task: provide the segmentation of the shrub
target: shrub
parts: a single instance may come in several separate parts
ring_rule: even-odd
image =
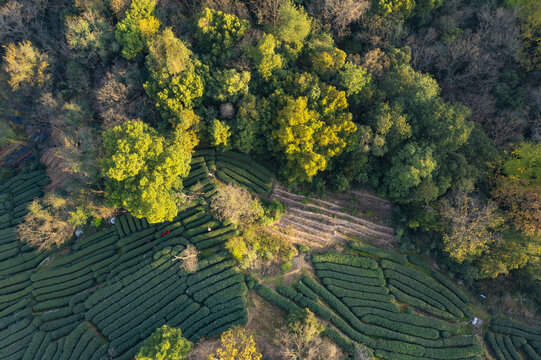
[[[379,258],[391,260],[401,264],[406,264],[407,260],[406,256],[398,254],[397,253],[380,248],[364,244],[358,241],[351,241],[349,244],[350,248],[358,252],[367,254],[375,256]]]
[[[220,304],[229,300],[236,297],[243,296],[247,290],[247,288],[244,282],[240,282],[233,285],[229,287],[215,293],[209,297],[204,301],[205,305],[212,307],[218,304]]]
[[[389,293],[389,291],[386,287],[380,286],[373,286],[362,284],[357,283],[353,283],[346,281],[333,278],[322,278],[322,283],[326,285],[334,285],[344,289],[356,291],[365,292],[384,295]]]
[[[438,339],[440,334],[438,330],[413,325],[391,320],[386,319],[377,315],[368,314],[362,316],[361,321],[375,324],[387,329],[403,333],[428,339]],[[421,353],[418,355],[422,355]]]
[[[343,336],[337,331],[331,328],[326,328],[320,335],[325,336],[332,340],[341,350],[347,353],[352,354],[355,352],[355,346],[353,343]]]
[[[236,274],[228,278],[224,279],[205,288],[193,293],[193,297],[195,301],[200,302],[206,299],[211,295],[226,288],[231,285],[242,282],[243,280],[243,274]]]
[[[235,224],[247,224],[260,218],[263,214],[263,209],[258,200],[253,199],[249,192],[242,188],[230,185],[218,186],[218,191],[214,196],[211,203],[211,207],[214,214],[222,221],[229,220]]]
[[[355,276],[332,271],[324,270],[317,270],[316,273],[321,278],[332,278],[345,281],[362,284],[370,286],[385,286],[386,282],[383,278],[372,278]]]
[[[376,262],[372,259],[360,257],[334,252],[327,252],[329,253],[319,255],[315,254],[312,257],[312,262],[315,263],[324,262],[328,262],[332,263],[352,266],[375,270],[379,268]]]
[[[279,307],[288,312],[295,312],[301,310],[298,306],[286,298],[264,285],[259,285],[256,290],[259,296],[273,304]]]
[[[167,325],[163,325],[162,327],[157,329],[149,338],[144,341],[143,345],[135,357],[138,360],[180,360],[185,359],[187,355],[192,349],[192,343],[184,338],[180,329],[172,328]]]
[[[391,303],[395,300],[394,296],[388,294],[384,295],[366,292],[362,292],[354,290],[349,290],[345,289],[332,285],[328,285],[327,288],[329,290],[335,295],[341,298],[349,297],[352,298],[357,298],[365,300],[370,300],[380,302]]]
[[[409,295],[403,292],[391,284],[388,287],[390,291],[395,297],[399,301],[418,308],[422,310],[445,319],[448,320],[455,320],[455,317],[446,311],[440,309],[428,304],[422,300],[418,298]]]
[[[285,273],[289,271],[292,267],[292,263],[290,261],[286,261],[281,264],[281,269],[282,273]]]
[[[352,275],[361,277],[383,278],[383,273],[380,269],[372,270],[338,264],[323,262],[313,264],[317,270],[328,270],[338,272],[343,274]]]
[[[466,358],[474,356],[479,356],[483,354],[483,348],[478,344],[464,347],[456,348],[445,348],[441,349],[431,348],[425,348],[425,356],[436,359],[449,359]]]

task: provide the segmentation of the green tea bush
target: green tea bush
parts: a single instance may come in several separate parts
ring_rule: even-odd
[[[401,264],[407,264],[407,260],[406,256],[398,254],[395,252],[386,250],[381,248],[368,245],[362,243],[358,241],[349,241],[349,247],[354,250],[358,252],[367,254],[378,257],[378,258],[391,260]]]
[[[377,262],[372,259],[344,254],[335,252],[329,252],[325,254],[316,254],[312,255],[312,261],[314,264],[322,262],[326,262],[363,268],[375,270],[379,269]]]
[[[360,277],[379,278],[383,278],[383,273],[380,269],[374,270],[355,267],[350,266],[346,265],[323,262],[318,263],[314,263],[314,267],[318,270],[325,270],[334,271],[343,274],[351,275]]]
[[[291,301],[264,285],[259,285],[256,290],[259,296],[273,304],[279,307],[288,312],[295,312],[301,310],[298,306]]]
[[[393,295],[385,294],[380,294],[368,292],[363,292],[355,290],[349,290],[339,287],[332,285],[328,285],[327,289],[331,291],[332,293],[340,298],[345,298],[345,297],[362,299],[365,300],[370,300],[379,302],[392,303],[395,299]]]
[[[357,283],[370,286],[385,286],[385,279],[381,278],[372,278],[362,277],[340,273],[332,271],[324,270],[316,270],[316,274],[321,278],[332,278],[345,281]]]
[[[388,329],[406,334],[420,337],[428,339],[437,339],[440,337],[439,331],[434,329],[423,327],[413,325],[386,319],[377,315],[371,314],[367,314],[361,317],[362,322],[372,323],[382,327]]]

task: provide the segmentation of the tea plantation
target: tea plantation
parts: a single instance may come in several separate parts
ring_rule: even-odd
[[[247,323],[244,275],[238,272],[233,259],[223,246],[226,240],[240,233],[234,225],[220,222],[208,213],[208,204],[216,190],[216,180],[243,186],[257,194],[269,194],[272,188],[272,173],[245,156],[234,152],[218,153],[213,150],[200,150],[193,156],[191,173],[184,181],[184,188],[202,194],[197,203],[186,208],[171,222],[152,224],[127,214],[119,216],[113,224],[73,239],[60,249],[39,252],[16,239],[15,226],[23,220],[30,200],[42,195],[41,188],[49,182],[43,170],[21,174],[0,185],[0,359],[132,359],[144,340],[156,329],[164,324],[180,328],[184,336],[193,341],[219,334],[231,327]],[[263,298],[290,313],[307,308],[325,322],[324,334],[349,354],[354,354],[356,342],[368,346],[377,358],[392,360],[474,360],[493,357],[499,360],[541,359],[541,328],[506,319],[492,319],[484,337],[485,342],[469,330],[467,324],[474,316],[468,295],[443,275],[430,269],[415,258],[352,241],[344,253],[332,252],[310,255],[315,276],[306,274],[292,286],[277,286],[275,291],[251,276],[247,284]],[[179,256],[189,243],[200,249],[198,270],[192,274],[181,269]]]
[[[244,324],[247,320],[244,277],[235,270],[233,260],[221,246],[229,237],[239,233],[233,224],[225,225],[208,214],[205,206],[215,190],[213,178],[208,174],[217,166],[224,174],[223,179],[240,183],[261,193],[270,191],[271,175],[261,167],[251,168],[250,161],[241,155],[220,155],[204,151],[194,157],[192,172],[185,182],[187,187],[200,183],[204,196],[198,205],[185,209],[171,222],[151,225],[128,214],[117,217],[114,225],[106,226],[93,234],[85,235],[59,250],[37,251],[17,240],[14,226],[24,220],[27,205],[32,199],[41,195],[41,187],[49,181],[42,171],[14,177],[0,187],[0,359],[99,359],[104,358],[131,359],[138,350],[142,342],[157,328],[165,324],[182,329],[183,335],[195,343],[200,338],[216,335],[237,324]],[[190,242],[202,251],[198,265],[198,271],[190,274],[180,268],[177,257]]]
[[[329,324],[323,334],[332,339],[348,353],[353,353],[355,341],[368,346],[376,357],[389,360],[438,359],[480,359],[488,356],[479,337],[466,330],[467,321],[474,316],[468,305],[469,297],[443,275],[412,265],[406,256],[354,242],[349,245],[352,254],[330,252],[312,255],[312,263],[319,281],[308,275],[303,275],[299,282],[290,287],[278,286],[275,291],[256,282],[248,283],[265,299],[289,312],[306,307]],[[514,322],[495,319],[491,324],[491,331],[487,333],[487,340],[499,360],[540,359],[541,329]],[[524,350],[519,354],[518,348]]]

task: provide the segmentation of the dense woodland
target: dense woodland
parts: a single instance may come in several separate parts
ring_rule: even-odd
[[[4,150],[35,143],[34,160],[20,166],[44,166],[51,181],[46,196],[34,201],[18,233],[21,239],[38,247],[62,246],[78,227],[99,225],[122,208],[152,224],[171,220],[199,194],[182,189],[195,149],[242,152],[270,169],[281,183],[304,194],[338,192],[359,187],[368,188],[394,203],[394,227],[402,249],[412,249],[434,258],[439,267],[476,292],[524,293],[541,306],[541,70],[541,2],[534,0],[467,1],[463,0],[67,0],[0,0],[1,83],[0,90],[0,144]],[[272,207],[251,203],[249,194],[238,194],[237,202],[249,207],[233,214],[239,224],[273,211]],[[17,170],[4,167],[1,176],[8,180]],[[223,203],[236,202],[226,197],[231,191],[222,194]]]

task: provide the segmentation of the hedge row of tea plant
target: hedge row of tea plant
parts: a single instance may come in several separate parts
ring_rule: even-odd
[[[62,249],[40,252],[22,244],[16,239],[12,221],[33,197],[41,195],[41,186],[46,183],[43,172],[13,178],[0,186],[0,215],[10,219],[10,226],[0,229],[0,359],[100,359],[108,355],[116,359],[131,359],[145,339],[157,328],[165,324],[181,328],[184,335],[192,341],[219,334],[232,326],[244,324],[247,320],[244,277],[235,271],[233,258],[222,249],[222,244],[237,232],[234,226],[222,224],[207,213],[203,203],[183,210],[173,221],[159,224],[150,224],[144,219],[137,219],[128,214],[119,215],[113,225],[105,224],[95,231],[87,230],[78,238],[71,239]],[[203,250],[197,271],[190,274],[181,269],[178,257],[190,242]],[[208,173],[207,161],[202,157],[189,179]],[[32,180],[39,186],[38,190],[32,189]],[[24,199],[29,199],[24,206],[20,206]]]

